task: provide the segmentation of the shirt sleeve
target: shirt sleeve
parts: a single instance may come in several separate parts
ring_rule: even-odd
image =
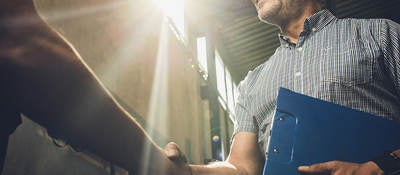
[[[398,95],[400,98],[400,25],[397,23],[390,20],[383,20],[381,23],[380,30],[379,39],[380,37],[380,42],[384,58],[384,63],[395,87]]]
[[[247,87],[247,83],[248,77],[240,83],[238,87],[238,95],[235,106],[234,128],[234,131],[232,135],[232,139],[238,132],[248,132],[257,133],[257,128],[253,118],[251,115],[250,109],[250,105],[248,96],[247,91],[248,91]]]

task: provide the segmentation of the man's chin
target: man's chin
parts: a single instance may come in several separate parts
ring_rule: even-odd
[[[261,15],[259,14],[258,16],[259,20],[265,23],[271,24],[275,24],[273,21],[273,20],[270,16],[266,15]]]

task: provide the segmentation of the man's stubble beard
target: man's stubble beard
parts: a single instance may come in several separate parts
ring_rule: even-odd
[[[276,3],[270,4],[265,4],[267,5],[271,5],[270,9],[267,12],[263,13],[259,11],[258,15],[259,19],[263,22],[281,27],[285,25],[291,19],[295,19],[296,17],[300,17],[304,9],[305,3],[308,0],[277,0]]]
[[[270,24],[274,24],[277,22],[277,18],[279,18],[280,12],[282,8],[282,1],[280,0],[273,0],[273,2],[265,3],[264,5],[259,11],[258,9],[258,16],[261,21]],[[265,10],[266,7],[263,7],[265,6],[269,6],[268,9]],[[269,0],[264,0],[267,1]]]

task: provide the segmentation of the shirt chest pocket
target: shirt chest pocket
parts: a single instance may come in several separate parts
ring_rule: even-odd
[[[319,62],[320,66],[320,75],[322,82],[336,83],[347,86],[351,86],[369,83],[372,79],[373,68],[373,59],[366,56],[365,50],[359,40],[351,39],[342,43],[341,45],[340,43],[335,46],[328,47],[323,49],[323,55]]]

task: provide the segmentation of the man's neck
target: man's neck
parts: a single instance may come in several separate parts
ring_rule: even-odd
[[[304,26],[304,22],[307,18],[311,16],[320,10],[321,10],[321,6],[319,5],[309,5],[308,7],[307,5],[303,12],[300,16],[291,18],[284,24],[280,25],[281,31],[281,32],[289,38],[291,43],[297,43],[299,37],[301,32],[303,31]]]

